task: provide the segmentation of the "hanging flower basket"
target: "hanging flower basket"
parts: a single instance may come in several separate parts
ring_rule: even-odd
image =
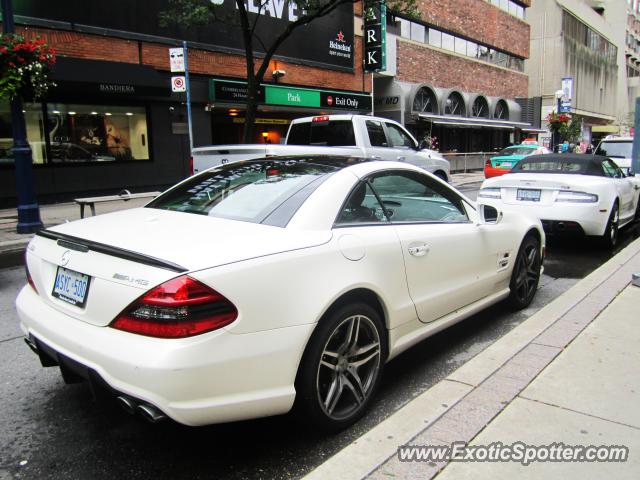
[[[25,39],[23,35],[13,34],[1,34],[0,39],[0,99],[9,100],[18,95],[22,95],[26,97],[31,97],[35,100],[44,96],[50,87],[56,84],[49,79],[50,68],[55,64],[56,56],[55,50],[47,45],[43,39]]]
[[[554,111],[552,111],[546,118],[547,123],[553,127],[554,126],[560,127],[563,124],[567,124],[571,120],[571,116],[567,114],[563,113],[559,113],[559,114]]]

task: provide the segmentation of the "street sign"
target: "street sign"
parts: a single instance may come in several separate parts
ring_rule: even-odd
[[[562,88],[563,95],[559,104],[558,113],[570,113],[572,105],[573,81],[573,77],[564,77],[561,84]]]
[[[173,76],[171,79],[172,92],[185,92],[186,90],[186,81],[185,76]]]
[[[364,23],[364,71],[373,73],[387,70],[386,69],[386,5],[385,0],[368,0],[365,2]]]
[[[185,72],[185,67],[184,48],[169,48],[170,70],[172,72]]]
[[[371,110],[371,96],[366,94],[290,87],[261,84],[256,96],[256,101],[261,104],[274,105],[297,106],[320,108],[328,108],[340,110]],[[247,98],[247,86],[246,82],[210,79],[210,101],[217,102],[244,103]]]

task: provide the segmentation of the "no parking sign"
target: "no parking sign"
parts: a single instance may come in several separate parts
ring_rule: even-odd
[[[171,79],[172,92],[185,92],[186,90],[186,83],[185,76],[173,76]]]

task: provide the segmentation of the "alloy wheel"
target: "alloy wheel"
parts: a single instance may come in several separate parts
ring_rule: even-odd
[[[523,249],[518,256],[515,267],[516,269],[514,287],[514,292],[518,302],[527,303],[537,288],[540,272],[539,249],[536,242],[532,242],[525,245]]]
[[[356,414],[372,393],[381,363],[381,344],[378,330],[371,319],[363,315],[354,315],[345,319],[333,330],[324,346],[317,369],[316,382],[316,389],[319,404],[325,415],[334,420],[344,420]]]

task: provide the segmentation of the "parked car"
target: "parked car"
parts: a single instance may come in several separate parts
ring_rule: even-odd
[[[574,154],[553,154],[541,156],[531,156],[519,162],[508,175],[484,181],[478,194],[479,201],[504,209],[508,208],[540,218],[547,234],[560,234],[575,233],[601,237],[606,246],[613,247],[618,242],[618,229],[640,217],[639,201],[640,189],[640,179],[626,176],[616,164],[608,157]]]
[[[600,141],[594,153],[595,154],[612,158],[615,162],[623,171],[627,175],[631,173],[631,167],[633,140],[633,137],[628,137],[612,135],[608,135],[604,139]]]
[[[395,121],[384,118],[362,115],[338,114],[300,118],[292,121],[284,145],[262,144],[219,145],[196,148],[193,151],[193,172],[197,173],[218,165],[240,160],[266,157],[300,155],[334,155],[359,157],[377,160],[387,160],[400,161],[415,165],[440,177],[445,181],[449,181],[450,163],[436,151],[425,148],[401,125]]]
[[[484,171],[485,178],[490,178],[506,174],[521,160],[531,155],[547,154],[552,153],[545,147],[541,146],[536,143],[525,143],[511,146],[504,149],[497,154],[486,161]]]
[[[65,380],[88,379],[93,385],[106,385],[128,411],[137,411],[153,422],[167,416],[185,425],[201,425],[286,413],[295,405],[311,423],[333,431],[348,426],[363,415],[375,393],[385,363],[415,343],[503,299],[516,308],[527,307],[536,293],[546,238],[539,221],[486,206],[479,209],[469,199],[433,175],[407,163],[370,161],[345,157],[294,157],[236,162],[188,178],[143,207],[58,225],[38,232],[26,249],[27,283],[15,302],[27,341],[45,366],[59,365]]]

